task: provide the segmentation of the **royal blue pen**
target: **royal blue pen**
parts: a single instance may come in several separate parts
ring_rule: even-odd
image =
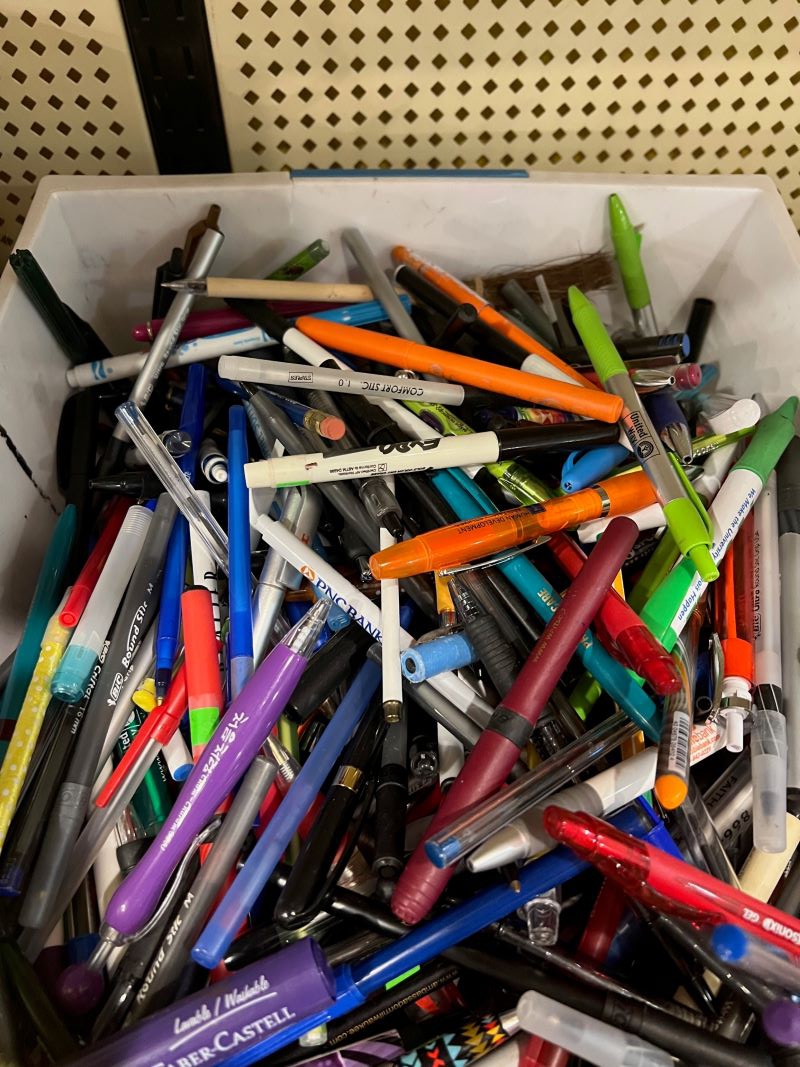
[[[381,680],[381,667],[368,659],[358,672],[336,711],[235,879],[216,908],[190,953],[195,962],[210,969],[219,963],[285,851],[303,819],[318,795],[331,769],[368,708]]]
[[[228,526],[230,626],[229,631],[229,683],[231,699],[235,699],[246,685],[254,670],[254,658],[251,598],[251,563],[248,489],[245,484],[244,465],[249,460],[246,435],[247,417],[243,406],[237,404],[231,407],[229,413],[228,458]]]
[[[335,990],[333,1004],[292,1023],[261,1042],[250,1046],[226,1061],[230,1067],[247,1067],[287,1046],[314,1028],[346,1014],[398,977],[418,967],[515,911],[528,901],[544,894],[586,870],[588,865],[567,849],[559,847],[521,869],[518,874],[518,890],[504,883],[493,887],[417,926],[405,936],[380,949],[359,963],[341,965],[334,970]],[[618,829],[649,842],[654,838],[650,822],[636,805],[631,805],[608,820]]]
[[[631,673],[613,658],[588,630],[576,651],[584,666],[593,676],[599,684],[650,739],[657,742],[660,735],[660,716],[653,700]],[[517,555],[498,564],[498,569],[505,574],[544,622],[548,622],[560,602],[560,596],[525,555]],[[460,520],[475,518],[498,511],[489,499],[464,472],[456,468],[435,472],[432,476],[433,483]]]
[[[181,620],[181,596],[184,590],[189,538],[188,523],[184,517],[178,516],[174,524],[167,550],[155,647],[155,674],[156,696],[159,702],[163,701],[170,683],[179,643]],[[187,478],[193,485],[197,458],[202,436],[205,407],[205,392],[207,369],[200,363],[189,367],[179,427],[189,437],[190,445],[188,451],[176,461]]]
[[[612,444],[576,451],[570,454],[562,467],[560,485],[561,490],[566,493],[573,493],[591,486],[611,474],[614,469],[623,463],[631,461],[632,455],[629,449],[620,444]]]

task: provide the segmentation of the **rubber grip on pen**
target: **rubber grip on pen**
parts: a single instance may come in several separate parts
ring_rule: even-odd
[[[50,911],[65,878],[65,872],[72,856],[72,846],[78,838],[89,802],[91,787],[66,782],[62,787],[49,819],[45,836],[31,882],[31,887],[35,892],[28,891],[20,916],[21,925],[36,929],[42,928],[51,918]]]
[[[487,613],[477,618],[465,621],[464,630],[485,667],[497,691],[501,697],[510,689],[516,677],[518,664],[516,654],[501,632],[495,618]]]

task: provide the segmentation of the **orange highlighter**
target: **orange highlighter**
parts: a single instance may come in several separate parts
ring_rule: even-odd
[[[302,315],[294,324],[305,335],[322,345],[351,355],[363,357],[401,368],[434,375],[453,381],[610,423],[616,422],[621,416],[623,404],[621,398],[601,390],[561,381],[427,346],[398,337],[379,334],[372,331]]]
[[[375,579],[403,578],[425,572],[445,569],[512,548],[525,542],[579,525],[599,516],[626,514],[656,502],[655,492],[649,478],[640,470],[623,474],[576,493],[537,504],[451,524],[398,543],[373,555],[369,562]]]
[[[392,257],[396,263],[406,265],[459,304],[469,304],[477,310],[480,319],[485,325],[515,344],[526,353],[534,353],[580,385],[586,388],[597,388],[589,380],[500,313],[487,301],[463,282],[439,267],[423,259],[405,246],[399,245],[392,249]]]

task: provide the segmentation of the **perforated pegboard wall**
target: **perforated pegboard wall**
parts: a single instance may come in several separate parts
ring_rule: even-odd
[[[113,0],[6,0],[0,11],[0,121],[0,259],[4,259],[19,230],[39,178],[48,174],[148,174],[157,170],[119,9]]]
[[[512,167],[688,173],[767,173],[776,179],[788,205],[800,213],[800,103],[793,98],[800,75],[800,10],[793,0],[464,0],[207,0],[228,137],[236,170],[318,167]]]

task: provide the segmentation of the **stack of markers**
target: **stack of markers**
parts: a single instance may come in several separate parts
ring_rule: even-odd
[[[55,453],[66,505],[53,532],[20,643],[3,668],[0,716],[0,1062],[124,1067],[323,1063],[435,1065],[702,1064],[727,1067],[800,1062],[800,613],[800,449],[793,426],[798,401],[720,392],[714,363],[699,364],[715,293],[696,294],[687,328],[655,319],[638,236],[618,196],[610,197],[608,254],[464,281],[400,244],[383,263],[356,228],[325,236],[342,241],[356,284],[305,278],[329,253],[318,239],[262,281],[212,275],[225,221],[214,208],[156,273],[151,321],[130,324],[141,351],[116,356],[63,302],[30,253],[15,253],[14,271],[73,365]],[[623,290],[630,313],[610,320],[608,290]]]

